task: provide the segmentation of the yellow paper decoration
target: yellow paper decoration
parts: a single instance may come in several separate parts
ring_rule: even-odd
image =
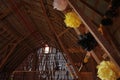
[[[102,35],[104,34],[103,29],[103,27],[100,23],[100,28],[99,26],[98,30]]]
[[[97,71],[98,77],[102,80],[117,80],[118,76],[119,78],[119,73],[116,67],[112,62],[108,61],[103,61],[100,63],[101,64],[97,66],[98,72]]]
[[[78,16],[75,12],[71,11],[73,12],[67,12],[69,13],[65,14],[65,20],[64,21],[67,27],[76,28],[80,26],[81,22],[80,18]]]
[[[88,62],[88,58],[85,58],[84,61],[84,63],[87,63]]]
[[[87,53],[84,59],[84,63],[87,63],[90,57],[90,53]]]

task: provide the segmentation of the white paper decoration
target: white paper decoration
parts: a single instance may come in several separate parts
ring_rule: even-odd
[[[64,11],[66,8],[68,4],[67,0],[54,0],[53,5],[54,9],[56,9],[60,11]]]

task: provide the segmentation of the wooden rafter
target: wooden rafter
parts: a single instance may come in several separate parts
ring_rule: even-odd
[[[9,46],[12,46],[11,50],[10,50],[2,61],[2,63],[0,65],[0,69],[1,69],[10,56],[16,47],[17,45],[20,41],[16,42],[18,43],[12,43],[7,46],[6,47],[6,52],[8,48],[9,50]]]
[[[57,36],[60,37],[67,32],[70,28],[68,28],[66,29]]]

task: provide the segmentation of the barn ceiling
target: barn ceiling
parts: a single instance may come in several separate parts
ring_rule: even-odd
[[[32,53],[36,53],[37,50],[42,47],[45,47],[45,43],[52,47],[54,47],[58,49],[62,52],[66,53],[67,57],[71,61],[72,65],[76,68],[74,63],[76,63],[80,61],[83,61],[84,57],[85,57],[86,51],[84,50],[77,44],[78,40],[78,36],[75,30],[71,28],[66,27],[64,20],[65,17],[63,13],[57,10],[54,10],[52,4],[53,4],[53,0],[0,0],[0,73],[7,73],[9,74],[15,70],[22,62],[25,58]],[[89,20],[96,28],[98,28],[100,21],[102,18],[104,14],[107,9],[110,0],[85,0],[87,1],[82,0],[78,0],[74,1],[70,0],[70,2],[74,7],[71,8],[77,9],[76,10],[80,16],[80,13],[82,18],[83,16],[83,23],[80,28],[77,29],[83,34],[87,23],[87,27],[88,29],[92,34],[98,42],[98,43],[97,47],[93,50],[94,52],[91,57],[89,63],[84,67],[82,71],[85,72],[92,72],[93,70],[93,75],[96,76],[96,66],[98,62],[103,60],[103,59],[107,60],[112,59],[116,64],[120,65],[120,63],[116,61],[120,59],[119,52],[116,47],[115,43],[119,43],[119,41],[114,42],[113,40],[108,41],[113,46],[115,47],[111,47],[106,45],[107,41],[105,40],[104,41],[104,37],[100,35],[97,31],[97,30],[98,29],[94,30],[93,29],[92,27],[88,28],[88,27],[93,25],[89,24]],[[103,55],[106,55],[110,58],[104,58]],[[113,51],[109,50],[112,48],[116,49]],[[86,20],[84,16],[88,16]],[[112,32],[111,32],[111,28],[109,33],[114,33]],[[111,54],[115,52],[115,55]],[[80,73],[75,69],[77,71],[78,75]],[[96,78],[95,76],[94,79]]]

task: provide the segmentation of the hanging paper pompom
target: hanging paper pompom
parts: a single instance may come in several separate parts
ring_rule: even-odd
[[[101,24],[104,26],[108,26],[113,24],[113,22],[111,18],[108,18],[106,17],[101,20]]]
[[[100,63],[101,64],[97,66],[98,72],[97,71],[98,77],[102,80],[117,80],[118,77],[119,79],[119,73],[116,67],[112,62],[108,61],[103,61]]]
[[[104,35],[103,26],[101,23],[98,29],[99,32],[103,35]]]
[[[78,16],[75,12],[71,11],[73,12],[67,12],[69,13],[65,14],[65,20],[64,21],[67,27],[76,28],[80,26],[81,22],[80,18]]]
[[[67,0],[54,0],[53,5],[54,9],[56,9],[60,11],[64,11],[66,8],[68,4]]]
[[[84,64],[87,63],[90,57],[90,53],[88,51],[87,54],[85,56],[84,60]]]
[[[87,51],[91,51],[93,49],[97,46],[97,42],[96,41],[90,32],[87,33],[83,35],[79,35],[79,39],[78,43],[83,49]]]

